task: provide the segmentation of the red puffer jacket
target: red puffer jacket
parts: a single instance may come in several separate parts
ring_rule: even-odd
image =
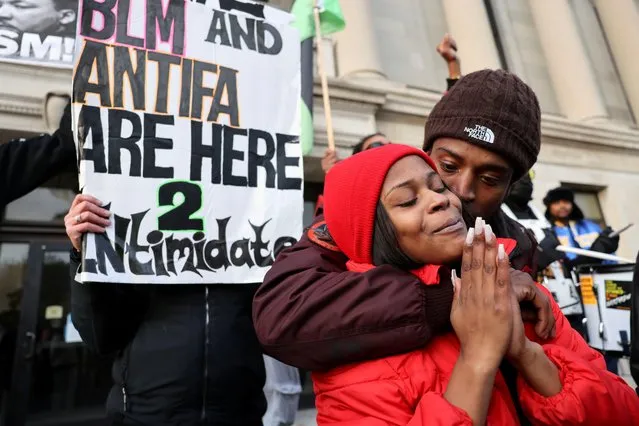
[[[453,332],[435,338],[423,349],[395,356],[340,367],[327,372],[313,374],[319,425],[369,426],[405,425],[410,426],[439,425],[443,426],[472,425],[472,421],[465,411],[450,404],[443,396],[460,350],[460,343]],[[549,295],[556,320],[556,338],[541,342],[534,331],[534,325],[525,324],[527,337],[543,346],[545,353],[558,367],[563,388],[559,394],[547,398],[537,394],[519,377],[517,385],[521,405],[528,419],[535,425],[611,425],[618,426],[639,424],[639,399],[634,392],[621,378],[606,371],[603,357],[588,346],[572,328],[548,292],[540,286]],[[518,417],[506,383],[499,371],[495,380],[487,418],[487,425],[519,425]],[[427,266],[415,272],[426,285],[437,285],[439,281],[438,266]],[[351,270],[363,271],[369,266],[349,264]],[[503,241],[507,250],[514,247],[512,240]]]

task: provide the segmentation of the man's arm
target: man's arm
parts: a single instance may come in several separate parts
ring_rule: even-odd
[[[378,358],[409,351],[422,346],[434,335],[449,327],[450,308],[452,301],[452,285],[443,277],[440,285],[424,286],[413,274],[385,266],[376,267],[364,273],[346,271],[346,257],[326,244],[322,247],[305,234],[296,245],[281,253],[254,297],[253,317],[257,335],[267,354],[287,364],[310,370],[325,370],[347,363]]]
[[[72,170],[76,162],[75,148],[72,136],[70,110],[70,106],[67,106],[58,130],[52,135],[43,135],[25,140],[14,140],[4,144],[0,144],[0,208],[12,201],[25,195],[45,182],[52,177],[65,170]]]
[[[436,48],[437,51],[447,64],[448,71],[447,86],[446,93],[451,90],[453,86],[457,83],[461,77],[461,70],[459,57],[457,53],[457,45],[451,34],[445,34],[443,38]]]

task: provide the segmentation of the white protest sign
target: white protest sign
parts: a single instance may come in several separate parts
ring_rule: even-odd
[[[106,234],[90,234],[84,239],[81,281],[163,284],[190,283],[259,283],[279,251],[293,244],[302,233],[303,175],[300,141],[300,41],[289,14],[262,4],[229,0],[190,1],[178,0],[81,0],[73,85],[73,113],[82,192],[99,198],[113,213]]]

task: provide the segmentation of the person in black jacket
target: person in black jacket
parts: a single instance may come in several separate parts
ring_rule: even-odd
[[[61,120],[59,129],[51,135],[45,134],[29,139],[16,139],[0,145],[0,209],[4,208],[8,203],[25,195],[44,183],[54,176],[65,170],[72,170],[76,163],[76,156],[71,127],[71,118],[70,105],[67,105]]]
[[[0,212],[11,202],[27,194],[56,175],[66,170],[73,170],[76,163],[75,148],[72,135],[70,105],[66,106],[58,130],[51,135],[45,134],[29,139],[16,139],[0,145]],[[0,406],[2,397],[2,390],[9,390],[20,314],[19,307],[21,293],[15,292],[7,295],[12,306],[8,311],[0,313]]]
[[[261,426],[266,406],[263,390],[265,375],[262,354],[251,320],[252,298],[258,284],[186,285],[144,285],[80,282],[73,279],[80,266],[81,237],[87,232],[101,233],[109,223],[109,212],[101,207],[99,200],[87,195],[77,195],[65,219],[67,233],[74,247],[71,254],[72,296],[71,306],[73,323],[89,348],[101,354],[116,353],[113,373],[114,385],[107,399],[107,409],[112,425],[145,425],[152,426],[187,425],[214,425]]]

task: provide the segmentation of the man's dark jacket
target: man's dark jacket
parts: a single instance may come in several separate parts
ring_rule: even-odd
[[[70,107],[67,108],[60,124],[60,129],[51,135],[45,134],[29,139],[17,139],[0,145],[0,209],[4,208],[10,202],[27,194],[54,176],[64,171],[73,170],[76,164],[75,148],[71,131]]]
[[[413,274],[384,265],[376,267],[366,272],[347,272],[346,267],[347,258],[332,242],[321,215],[296,245],[283,251],[265,277],[254,298],[253,313],[256,331],[265,353],[289,365],[309,370],[325,370],[349,363],[379,358],[410,351],[422,347],[434,336],[450,329],[449,320],[453,294],[449,273],[440,275],[441,286],[425,286]],[[497,237],[515,239],[518,245],[510,257],[512,267],[534,275],[537,245],[534,236],[522,226],[499,211],[489,222]]]
[[[116,353],[113,372],[114,385],[107,400],[107,411],[114,425],[171,426],[175,425],[260,426],[266,406],[263,390],[265,376],[262,353],[251,322],[251,302],[257,285],[150,285],[79,283],[74,280],[80,263],[80,254],[73,251],[71,256],[72,300],[72,321],[88,347],[101,354]]]

